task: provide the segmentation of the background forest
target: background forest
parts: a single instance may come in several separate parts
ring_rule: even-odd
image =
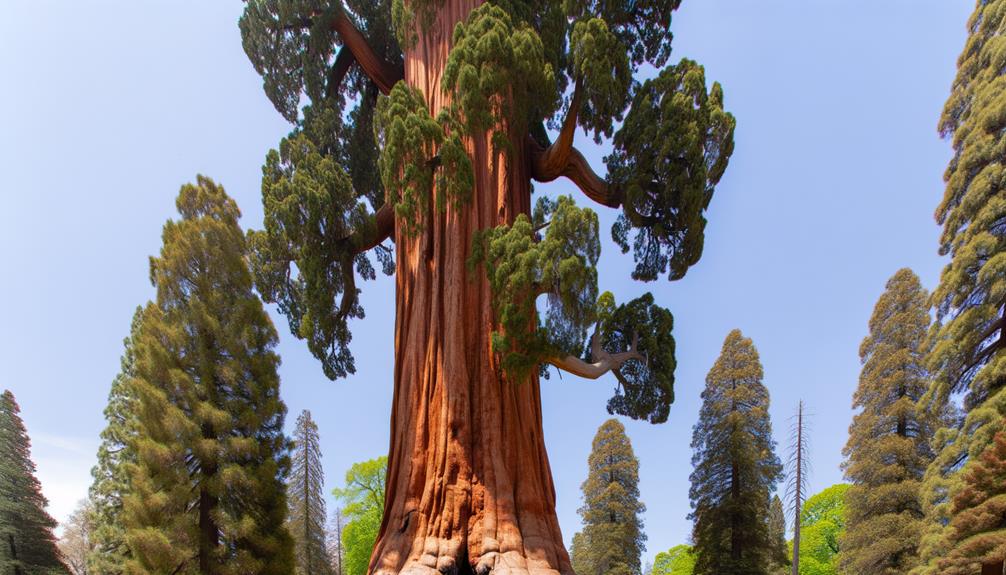
[[[686,56],[704,64],[707,79],[724,85],[725,108],[737,118],[734,155],[709,210],[703,258],[682,281],[636,286],[625,281],[632,267],[606,239],[600,288],[635,296],[652,289],[674,310],[677,345],[676,400],[665,425],[624,420],[638,464],[639,555],[626,573],[686,574],[693,559],[680,544],[693,543],[690,467],[708,373],[735,327],[753,340],[771,399],[765,406],[781,470],[788,456],[790,420],[802,399],[808,410],[811,470],[804,490],[803,573],[835,573],[839,533],[851,510],[836,511],[835,496],[853,466],[843,467],[865,336],[872,334],[871,313],[897,270],[908,267],[918,275],[919,288],[935,290],[946,259],[938,254],[940,230],[932,218],[946,187],[941,179],[953,151],[935,130],[967,35],[966,22],[974,6],[933,0],[911,4],[866,2],[750,3],[686,1],[674,16],[674,62]],[[179,185],[211,174],[240,208],[242,229],[262,228],[260,172],[265,152],[291,129],[275,112],[242,48],[237,24],[242,3],[116,3],[12,2],[0,23],[0,69],[16,89],[0,93],[0,123],[10,128],[0,143],[5,208],[0,211],[0,259],[20,280],[0,283],[0,300],[11,302],[0,336],[5,388],[12,390],[32,441],[31,452],[51,516],[66,524],[90,486],[108,394],[137,305],[154,297],[147,260],[161,251],[163,222],[180,218],[175,206]],[[320,430],[319,461],[326,480],[317,487],[329,512],[314,521],[344,533],[338,540],[368,541],[359,529],[376,521],[357,479],[375,479],[388,444],[394,280],[380,277],[362,292],[369,318],[353,328],[357,373],[346,381],[328,382],[302,342],[292,339],[274,305],[265,307],[277,328],[286,436],[298,436],[298,417],[307,408]],[[577,532],[589,533],[588,439],[608,425],[604,405],[614,385],[610,378],[592,382],[554,375],[543,384],[544,431],[557,487],[559,520],[576,562],[589,572],[589,558],[577,552]],[[579,134],[578,145],[597,166],[606,150]],[[785,479],[768,469],[766,494],[786,495]],[[538,186],[552,197],[573,191],[566,182]],[[361,560],[344,554],[342,562],[355,575]],[[333,539],[319,542],[331,564]],[[778,544],[778,529],[766,528],[765,540]],[[603,230],[615,216],[601,212]],[[347,517],[331,523],[338,506]]]

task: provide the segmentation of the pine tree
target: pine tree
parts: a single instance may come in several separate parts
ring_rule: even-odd
[[[327,575],[331,574],[332,564],[326,545],[326,533],[325,526],[327,515],[324,498],[324,475],[321,463],[320,439],[317,425],[312,419],[310,411],[304,410],[297,419],[293,439],[292,465],[287,490],[289,501],[288,529],[294,541],[294,554],[298,575]]]
[[[0,397],[0,572],[15,575],[67,574],[68,570],[61,560],[53,530],[58,523],[45,511],[47,503],[35,474],[36,468],[30,453],[30,440],[20,415],[20,408],[11,392],[6,389]]]
[[[481,573],[504,567],[569,573],[571,568],[560,530],[541,421],[540,374],[555,369],[594,379],[608,376],[615,384],[608,412],[651,422],[665,421],[674,398],[675,353],[672,315],[650,294],[615,305],[614,297],[599,298],[598,265],[603,238],[597,213],[567,197],[557,202],[533,193],[537,184],[567,178],[579,191],[577,199],[613,211],[610,245],[632,259],[633,281],[678,280],[702,257],[707,209],[732,156],[735,119],[724,107],[724,92],[694,60],[671,60],[671,21],[682,0],[493,0],[248,0],[239,24],[243,46],[276,110],[292,124],[290,134],[266,155],[262,171],[263,231],[253,234],[255,282],[264,299],[276,304],[331,379],[348,377],[357,370],[351,345],[354,323],[365,316],[360,291],[378,269],[396,275],[395,324],[394,414],[390,432],[389,499],[375,553],[375,571],[388,575],[440,567]],[[595,170],[575,145],[580,130],[611,145],[602,170]],[[509,500],[524,504],[496,508]]]
[[[101,440],[97,455],[97,462],[92,471],[93,482],[89,490],[89,497],[93,504],[92,515],[93,532],[91,536],[92,549],[87,558],[88,571],[105,575],[120,575],[124,573],[124,564],[129,555],[122,515],[123,498],[128,489],[127,465],[136,461],[134,440],[136,432],[135,407],[135,395],[130,386],[135,360],[134,346],[142,318],[142,307],[138,307],[134,313],[129,337],[125,339],[120,371],[113,380],[107,405],[104,411],[106,426],[100,436]]]
[[[283,525],[287,511],[283,481],[289,468],[288,443],[282,431],[285,408],[279,397],[275,330],[252,289],[238,207],[213,180],[200,176],[196,185],[183,185],[176,203],[182,218],[164,225],[161,255],[151,259],[151,279],[157,289],[156,303],[147,304],[134,345],[135,361],[130,385],[136,393],[136,462],[128,464],[129,488],[124,498],[124,525],[132,555],[127,564],[128,573],[231,574],[288,574],[293,568],[291,540]]]
[[[803,515],[804,505],[808,495],[809,473],[809,463],[808,420],[805,413],[804,404],[802,399],[798,405],[791,427],[789,453],[786,465],[788,471],[786,479],[786,496],[794,522],[793,527],[794,534],[791,547],[791,575],[797,575],[806,571],[801,567],[801,545],[803,533]]]
[[[336,507],[332,514],[329,528],[326,535],[327,541],[326,545],[331,562],[331,570],[334,575],[343,575],[344,552],[342,538],[344,523],[342,508]]]
[[[925,344],[930,322],[927,303],[928,295],[913,272],[902,268],[888,281],[869,322],[869,334],[861,344],[860,355],[863,365],[858,387],[853,397],[853,408],[858,410],[849,429],[849,438],[843,452],[847,458],[844,464],[845,475],[852,483],[847,495],[846,512],[847,529],[840,561],[845,572],[896,575],[907,574],[918,562],[917,548],[923,526],[924,516],[920,489],[925,472],[933,457],[929,443],[935,433],[936,421],[926,410],[918,411],[915,407],[928,388],[929,378],[924,363],[927,350]]]
[[[762,382],[763,372],[757,351],[750,339],[744,337],[739,330],[733,330],[726,338],[720,355],[707,376],[699,419],[693,430],[692,446],[693,450],[690,497],[692,508],[694,551],[697,556],[695,574],[700,575],[760,575],[769,573],[772,566],[773,544],[768,527],[769,497],[781,475],[781,463],[775,454],[769,413],[769,394]]]
[[[1003,428],[1003,415],[1006,411],[1006,228],[1004,221],[1003,177],[1006,118],[1002,114],[1006,101],[1001,60],[1001,32],[1006,22],[1006,0],[978,0],[968,24],[968,37],[958,61],[958,70],[939,124],[941,136],[951,138],[954,154],[944,174],[946,185],[944,196],[936,211],[936,219],[943,227],[939,253],[951,256],[931,299],[937,310],[937,323],[933,330],[933,346],[928,363],[934,381],[924,403],[934,413],[940,412],[952,397],[963,396],[963,415],[956,428],[939,433],[938,446],[942,449],[927,476],[927,507],[931,513],[922,551],[924,565],[917,573],[938,575],[937,558],[954,553],[953,548],[967,544],[954,530],[942,528],[950,522],[951,502],[955,502],[968,466],[992,443],[994,435]],[[989,569],[1002,573],[1004,557],[989,555]]]
[[[594,439],[588,461],[588,475],[581,487],[584,501],[579,513],[583,522],[583,530],[574,537],[575,568],[577,575],[641,575],[641,556],[645,548],[645,536],[641,515],[646,508],[639,500],[639,463],[622,423],[615,419],[610,419],[601,425]]]
[[[788,549],[786,539],[786,522],[784,508],[781,500],[778,495],[773,495],[769,507],[768,517],[767,517],[772,567],[769,572],[773,575],[784,575],[790,563],[788,556]]]

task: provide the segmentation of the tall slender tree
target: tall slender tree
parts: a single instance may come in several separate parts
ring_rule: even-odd
[[[151,279],[157,289],[157,300],[146,306],[134,345],[135,361],[130,385],[136,394],[136,462],[128,464],[130,487],[123,500],[126,538],[132,554],[126,565],[128,573],[231,574],[289,574],[293,567],[291,539],[283,526],[287,509],[283,482],[289,467],[288,442],[282,431],[285,409],[279,395],[277,335],[258,298],[253,293],[239,211],[235,203],[210,179],[199,175],[197,183],[183,186],[176,203],[182,219],[164,224],[161,256],[151,258]]]
[[[531,185],[566,177],[597,205],[621,210],[611,234],[621,251],[634,253],[633,280],[678,279],[701,257],[706,209],[733,151],[734,118],[724,110],[721,86],[707,83],[702,67],[689,59],[670,64],[672,15],[681,0],[632,1],[426,0],[249,0],[240,24],[244,47],[276,109],[297,127],[266,158],[263,174],[264,231],[254,235],[257,284],[266,300],[275,301],[333,380],[354,373],[350,320],[363,317],[358,284],[375,274],[369,251],[396,280],[395,365],[387,507],[371,570],[384,575],[422,575],[439,570],[570,573],[571,568],[560,531],[541,421],[539,375],[545,365],[593,379],[611,372],[617,382],[609,411],[655,422],[666,420],[673,397],[674,352],[671,315],[648,295],[616,306],[610,297],[599,304],[596,266],[601,248],[597,215],[569,199],[533,201]],[[574,145],[578,128],[612,143],[604,178],[598,175]],[[658,69],[653,79],[634,79],[642,65]]]
[[[935,560],[968,543],[956,530],[942,527],[949,525],[952,501],[955,507],[967,468],[992,444],[994,435],[1003,428],[1003,414],[1006,410],[1006,229],[1003,206],[1004,182],[999,175],[1004,168],[1003,148],[1006,144],[1006,118],[1001,114],[1006,98],[1000,54],[1001,32],[1006,22],[1006,0],[977,0],[968,25],[968,37],[958,61],[958,70],[939,124],[940,135],[951,139],[954,153],[944,175],[946,186],[944,196],[936,211],[936,219],[943,227],[939,253],[951,256],[931,299],[938,312],[929,364],[934,378],[925,404],[935,413],[942,409],[950,397],[963,396],[964,415],[957,430],[939,436],[941,452],[934,464],[930,506],[935,515],[931,519],[933,528],[927,535],[923,553],[926,566],[920,573],[940,573]],[[985,564],[991,571],[1003,572],[1003,554],[992,552],[993,546],[980,552],[972,548],[974,565]]]
[[[16,575],[55,574],[69,572],[60,557],[53,531],[57,523],[45,510],[48,502],[42,493],[40,484],[36,476],[36,467],[31,457],[29,436],[20,415],[20,408],[12,392],[6,389],[0,397],[0,572]]]
[[[138,307],[134,313],[129,336],[124,341],[124,351],[120,361],[120,371],[113,380],[105,412],[106,428],[101,432],[96,464],[91,470],[93,481],[89,491],[89,498],[93,504],[91,546],[87,561],[89,571],[103,575],[123,575],[124,564],[129,556],[129,549],[126,543],[122,513],[124,496],[128,490],[129,482],[126,465],[136,462],[135,441],[136,437],[135,394],[131,387],[135,358],[135,342],[142,319],[142,307]]]
[[[771,549],[771,561],[772,567],[769,572],[773,575],[784,575],[790,563],[786,535],[786,523],[784,507],[782,501],[778,495],[773,495],[769,505],[769,510],[767,519],[769,538]]]
[[[294,541],[294,554],[297,575],[331,575],[332,564],[326,545],[326,532],[325,528],[327,513],[324,498],[324,474],[321,463],[320,439],[317,425],[312,418],[309,410],[304,410],[297,418],[293,439],[292,465],[287,488],[289,503],[288,528]]]
[[[697,575],[758,575],[770,573],[773,545],[768,527],[769,497],[781,475],[782,466],[776,455],[769,412],[769,392],[762,382],[763,372],[757,351],[751,340],[735,329],[728,334],[719,357],[708,374],[698,421],[693,430],[693,449],[690,497],[694,524],[693,536]]]
[[[329,526],[327,533],[327,546],[328,554],[331,560],[332,572],[335,575],[343,575],[343,565],[345,556],[342,538],[344,523],[342,508],[337,506],[333,511]]]
[[[601,425],[594,439],[588,461],[588,475],[581,487],[583,494],[583,504],[579,510],[583,523],[583,530],[575,536],[575,566],[577,575],[641,575],[641,556],[645,548],[645,536],[641,514],[646,510],[639,498],[639,463],[622,423],[615,419],[610,419]]]
[[[920,487],[926,470],[934,458],[930,446],[938,421],[928,410],[916,410],[917,404],[928,388],[929,376],[925,366],[926,338],[930,323],[927,303],[928,295],[914,272],[902,268],[889,279],[869,321],[869,333],[860,346],[860,357],[863,364],[858,386],[853,398],[853,409],[859,409],[849,429],[849,438],[843,452],[847,459],[843,466],[846,478],[852,482],[846,496],[846,530],[840,560],[843,570],[849,573],[874,573],[878,575],[900,575],[908,573],[918,562],[918,547],[924,520]]]
[[[802,572],[800,567],[803,512],[804,504],[808,495],[809,472],[809,449],[807,429],[808,424],[802,399],[798,405],[797,412],[794,416],[790,432],[789,455],[786,464],[788,470],[786,482],[786,497],[794,520],[793,529],[791,571],[793,575],[797,575]]]

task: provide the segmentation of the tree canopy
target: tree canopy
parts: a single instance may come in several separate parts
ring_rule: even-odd
[[[342,566],[344,575],[367,575],[371,556],[381,523],[385,500],[387,464],[387,457],[383,456],[374,459],[353,464],[346,474],[344,487],[335,489],[333,495],[343,503],[342,513],[347,521],[342,531],[342,539],[344,551]]]

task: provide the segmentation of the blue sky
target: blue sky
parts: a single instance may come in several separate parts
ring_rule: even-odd
[[[939,230],[933,219],[951,149],[936,133],[937,119],[951,84],[973,2],[937,0],[686,0],[674,20],[675,60],[685,56],[705,64],[708,78],[723,83],[727,108],[737,116],[736,151],[710,206],[704,256],[682,281],[635,284],[628,279],[632,261],[606,240],[599,273],[601,286],[625,300],[649,290],[675,313],[678,364],[675,402],[666,425],[625,422],[641,464],[641,492],[647,508],[648,557],[687,539],[691,433],[705,376],[730,329],[738,327],[758,345],[771,398],[776,436],[784,448],[789,418],[802,398],[811,412],[812,491],[841,480],[840,462],[859,370],[858,350],[870,312],[888,277],[907,265],[932,289],[943,263],[935,251]],[[260,167],[267,150],[291,129],[266,100],[260,82],[242,51],[236,23],[242,2],[6,0],[0,24],[0,174],[0,248],[2,320],[0,326],[0,386],[13,390],[21,405],[51,513],[61,520],[86,493],[108,390],[135,307],[152,298],[147,259],[159,249],[161,225],[172,216],[178,187],[202,172],[222,183],[243,209],[245,228],[261,225]],[[393,282],[386,278],[363,285],[367,318],[353,326],[358,373],[348,381],[328,382],[304,344],[290,336],[285,319],[273,313],[281,338],[283,393],[293,421],[301,409],[311,409],[320,426],[328,486],[336,486],[351,463],[386,452],[391,393]],[[613,378],[590,382],[567,376],[543,383],[544,429],[557,487],[559,516],[567,542],[579,527],[580,486],[593,433],[605,419]],[[579,144],[598,169],[607,150],[579,134]],[[578,193],[561,181],[547,187],[551,193]],[[615,214],[602,212],[602,229],[607,230]]]

